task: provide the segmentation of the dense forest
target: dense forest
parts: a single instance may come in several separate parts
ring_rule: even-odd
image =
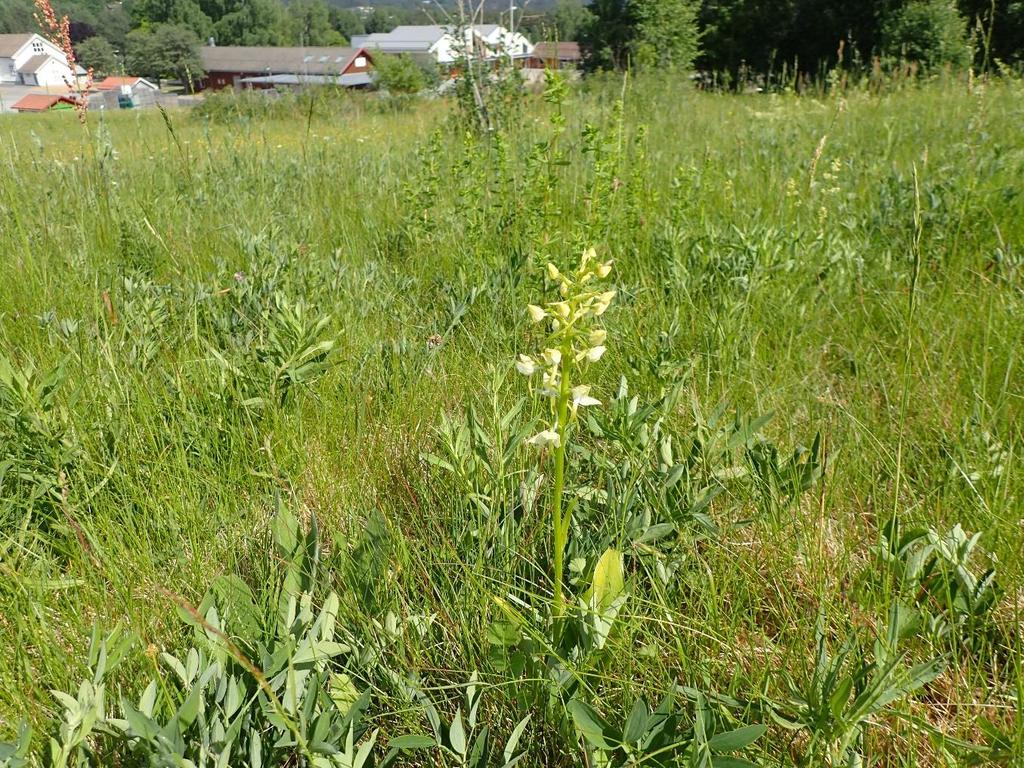
[[[514,24],[534,39],[581,40],[589,54],[588,65],[596,69],[629,66],[696,67],[707,72],[725,73],[731,82],[757,75],[799,72],[813,79],[839,63],[848,68],[870,67],[874,61],[912,62],[925,69],[973,64],[984,67],[1020,64],[1024,50],[1024,0],[647,0],[527,0],[513,10]],[[112,4],[103,0],[57,0],[55,7],[70,17],[72,34],[84,62],[103,72],[127,68],[160,76],[198,68],[194,48],[211,39],[222,45],[341,45],[357,34],[389,30],[399,24],[443,23],[454,8],[451,2],[407,0],[365,7],[365,0],[130,0]],[[0,9],[0,33],[34,30],[33,0],[5,0]],[[508,5],[499,0],[487,3],[486,20],[509,24]]]

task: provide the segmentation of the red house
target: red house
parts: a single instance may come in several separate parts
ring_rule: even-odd
[[[362,87],[370,84],[370,73],[373,67],[372,57],[364,48],[334,47],[207,46],[201,49],[201,56],[206,75],[202,83],[203,88],[220,89],[228,87],[239,88],[270,88],[283,85],[287,86],[332,84],[350,87]]]

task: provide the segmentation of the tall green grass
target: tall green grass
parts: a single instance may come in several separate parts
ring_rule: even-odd
[[[87,131],[65,114],[0,120],[0,357],[22,384],[0,385],[0,741],[25,717],[41,729],[60,711],[50,689],[77,691],[93,626],[124,626],[148,644],[177,653],[191,641],[171,594],[195,606],[218,575],[239,574],[256,589],[271,565],[270,526],[278,496],[305,521],[315,512],[331,561],[343,638],[358,650],[343,662],[357,689],[373,693],[368,717],[389,737],[427,729],[415,683],[450,716],[471,672],[479,673],[488,724],[505,736],[529,712],[527,765],[583,765],[583,745],[563,707],[541,705],[518,650],[499,643],[509,624],[501,602],[538,607],[551,599],[545,508],[550,459],[524,447],[499,457],[500,446],[545,414],[513,372],[514,355],[539,343],[524,307],[555,298],[542,273],[547,259],[568,268],[588,246],[615,263],[616,302],[605,317],[610,340],[591,392],[605,403],[568,463],[566,495],[578,499],[565,574],[569,593],[584,595],[598,554],[609,546],[624,551],[628,593],[600,656],[573,669],[590,707],[621,726],[639,695],[654,703],[675,692],[687,719],[697,716],[683,689],[701,690],[722,720],[771,726],[746,756],[772,766],[807,760],[809,735],[780,726],[796,689],[807,691],[821,640],[834,650],[854,631],[861,647],[885,632],[892,603],[918,598],[931,616],[958,616],[941,591],[911,588],[879,560],[886,523],[982,534],[969,565],[977,575],[994,566],[999,597],[975,620],[916,630],[906,641],[907,664],[944,658],[943,675],[873,718],[863,749],[878,765],[927,766],[967,760],[987,718],[1008,738],[1004,765],[1024,759],[1022,665],[1024,342],[1024,92],[1018,82],[933,86],[823,100],[697,94],[672,79],[584,85],[566,96],[562,134],[552,105],[531,96],[514,126],[496,138],[459,135],[443,102],[392,115],[358,103],[315,102],[301,114],[92,114]],[[141,649],[130,653],[111,684],[134,700],[154,669]],[[675,487],[659,485],[684,456],[697,457]],[[658,522],[671,526],[665,538],[643,538]]]

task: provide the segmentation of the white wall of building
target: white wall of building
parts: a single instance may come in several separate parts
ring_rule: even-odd
[[[512,32],[499,26],[482,38],[494,55],[521,57],[528,56],[533,53],[534,46],[525,36],[518,32]]]
[[[0,58],[0,82],[45,86],[59,86],[74,82],[71,69],[67,66],[65,54],[60,48],[38,34],[34,34],[12,57]],[[21,70],[32,58],[39,55],[46,55],[52,58],[35,73],[26,73]]]
[[[74,85],[74,80],[66,61],[51,58],[39,69],[34,73],[23,73],[23,80],[26,85],[55,86]]]
[[[0,83],[15,83],[19,82],[18,72],[13,58],[9,57],[0,57]]]

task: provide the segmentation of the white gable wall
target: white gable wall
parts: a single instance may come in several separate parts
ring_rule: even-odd
[[[532,54],[534,47],[526,37],[518,32],[512,32],[502,27],[497,27],[486,36],[482,36],[485,43],[494,55],[503,56],[523,57]]]
[[[0,82],[9,83],[24,83],[30,85],[65,85],[65,77],[71,80],[71,70],[67,67],[65,53],[57,46],[40,35],[34,34],[14,53],[13,57],[0,57]],[[51,56],[52,60],[45,65],[35,74],[22,72],[22,68],[33,57],[41,54]]]
[[[441,65],[454,64],[462,55],[483,56],[488,58],[511,57],[522,58],[533,53],[533,46],[525,36],[496,25],[478,25],[464,28],[464,38],[452,27],[423,27],[409,26],[399,27],[389,33],[378,33],[360,38],[359,42],[387,53],[413,52],[418,53],[427,52]]]
[[[436,42],[430,47],[430,52],[439,64],[450,64],[455,62],[459,57],[461,52],[458,48],[456,38],[450,34],[446,33]]]
[[[66,61],[65,54],[60,48],[40,35],[36,34],[14,55],[14,60],[16,68],[20,70],[26,63],[30,59],[34,56],[41,54],[47,54],[61,61]]]
[[[23,82],[27,85],[50,86],[74,85],[74,79],[65,59],[50,58],[43,66],[34,73],[22,73]]]

